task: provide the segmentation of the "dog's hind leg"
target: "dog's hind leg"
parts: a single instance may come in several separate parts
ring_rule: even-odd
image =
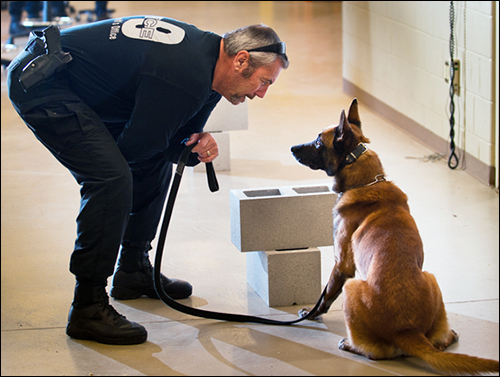
[[[449,326],[443,304],[443,308],[442,309],[436,318],[430,331],[425,334],[433,346],[438,350],[443,351],[447,348],[452,344],[458,341],[459,337],[456,332],[449,328]]]
[[[434,303],[434,309],[437,311],[433,317],[434,321],[430,330],[425,335],[434,347],[441,351],[443,351],[453,343],[457,342],[459,337],[457,333],[449,328],[449,324],[447,318],[447,316],[440,289],[434,275],[424,271],[423,273],[427,281],[431,287],[431,296]]]
[[[402,350],[395,346],[388,343],[381,338],[378,333],[383,330],[383,325],[378,326],[373,323],[374,319],[367,306],[363,300],[370,299],[371,293],[371,289],[365,281],[358,279],[351,279],[344,285],[343,294],[343,303],[344,317],[346,322],[348,337],[339,342],[339,349],[355,353],[371,359],[391,359],[403,355]]]

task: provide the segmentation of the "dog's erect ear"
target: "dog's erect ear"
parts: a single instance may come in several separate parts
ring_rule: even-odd
[[[337,142],[342,142],[346,140],[352,133],[352,129],[349,123],[346,118],[345,111],[346,110],[342,110],[340,118],[339,124],[335,131],[335,136],[334,143]]]
[[[354,98],[350,106],[348,114],[348,122],[356,126],[361,129],[361,123],[358,110],[358,102],[357,98]]]

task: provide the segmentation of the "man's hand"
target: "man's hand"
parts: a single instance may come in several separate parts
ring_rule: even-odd
[[[218,146],[216,141],[211,134],[206,132],[201,132],[203,133],[192,134],[186,143],[186,146],[198,143],[192,150],[193,153],[198,153],[198,158],[201,162],[206,163],[213,161],[219,154]]]

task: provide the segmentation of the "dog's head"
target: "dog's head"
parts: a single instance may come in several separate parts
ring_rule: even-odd
[[[320,133],[316,139],[308,143],[294,146],[291,149],[292,154],[298,162],[314,170],[324,170],[330,176],[335,176],[340,169],[349,161],[349,157],[354,150],[362,143],[367,143],[370,141],[363,135],[358,110],[358,102],[355,97],[350,106],[347,118],[343,109],[342,111],[338,125],[327,128]]]

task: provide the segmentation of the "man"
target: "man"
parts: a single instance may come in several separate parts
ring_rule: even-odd
[[[144,327],[128,320],[111,306],[105,289],[108,276],[112,276],[119,249],[120,255],[109,294],[116,299],[133,299],[144,295],[158,299],[153,284],[152,268],[148,254],[157,229],[171,177],[172,163],[176,162],[185,145],[195,144],[188,165],[211,162],[218,156],[217,142],[203,128],[211,112],[222,96],[235,105],[244,102],[245,98],[264,97],[268,88],[288,66],[285,46],[271,28],[261,25],[244,27],[220,36],[172,19],[152,16],[133,16],[73,27],[62,31],[59,44],[57,28],[48,28],[41,39],[32,36],[26,48],[8,67],[9,96],[18,113],[35,135],[72,174],[81,186],[81,206],[77,221],[77,237],[69,268],[76,278],[75,294],[68,317],[67,334],[72,338],[87,339],[110,344],[137,344],[146,341],[147,333]],[[191,295],[193,287],[187,282],[162,276],[162,285],[171,298],[182,299]]]

